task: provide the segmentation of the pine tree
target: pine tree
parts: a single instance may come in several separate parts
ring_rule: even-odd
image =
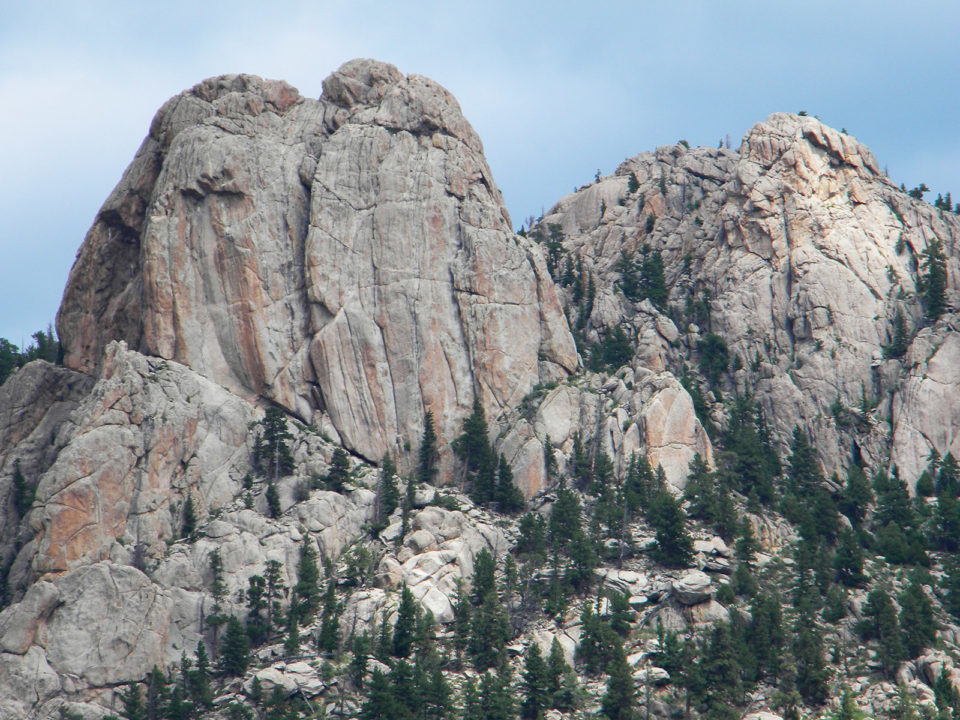
[[[287,474],[294,468],[294,462],[288,443],[294,438],[287,429],[286,417],[280,408],[273,406],[265,410],[265,418],[261,421],[262,433],[259,438],[258,448],[260,452],[257,458],[259,468],[275,481],[282,475]]]
[[[942,599],[943,607],[955,618],[960,620],[960,558],[954,555],[944,557],[944,574],[940,582],[940,588],[943,593]]]
[[[410,655],[413,645],[413,640],[418,617],[417,612],[418,608],[414,596],[407,586],[403,585],[401,593],[401,598],[398,608],[398,613],[393,633],[393,653],[395,657],[405,658]]]
[[[18,514],[21,518],[31,509],[35,498],[35,488],[28,484],[20,468],[20,461],[18,458],[14,463],[14,473],[13,477],[14,499],[15,506]]]
[[[539,647],[535,642],[531,642],[527,649],[524,662],[523,681],[523,694],[524,698],[521,708],[521,717],[531,720],[539,720],[547,709],[551,707],[551,697],[547,665],[544,661]]]
[[[326,480],[327,487],[328,489],[339,493],[343,492],[346,481],[349,479],[351,470],[348,453],[341,447],[337,447],[333,452]]]
[[[476,668],[482,670],[500,665],[505,658],[505,647],[510,638],[511,633],[508,619],[495,591],[486,593],[483,601],[473,614],[469,649]]]
[[[960,549],[960,504],[954,494],[947,492],[943,492],[938,497],[935,511],[931,544],[933,548],[952,553]]]
[[[659,250],[651,250],[646,243],[641,250],[641,262],[640,266],[641,278],[641,293],[643,297],[648,298],[655,307],[663,313],[667,310],[668,292],[665,281],[663,260]]]
[[[198,641],[194,659],[194,669],[185,675],[190,697],[198,706],[209,708],[213,706],[213,690],[211,684],[210,662],[203,641]]]
[[[349,668],[349,675],[356,690],[363,690],[366,673],[371,650],[371,644],[370,635],[366,632],[355,634],[352,639],[352,656]]]
[[[947,283],[946,264],[941,241],[935,238],[922,253],[925,257],[923,267],[924,273],[921,279],[920,288],[925,310],[926,317],[934,322],[946,311],[946,291]]]
[[[125,691],[120,692],[120,699],[123,706],[122,713],[124,720],[148,720],[147,710],[144,705],[141,693],[138,684],[130,682]]]
[[[419,451],[416,478],[418,483],[433,485],[437,471],[436,464],[439,457],[436,445],[437,441],[433,413],[428,410],[424,418],[424,428]]]
[[[272,559],[267,561],[264,577],[265,585],[265,595],[267,615],[267,623],[268,631],[273,631],[277,626],[277,619],[282,614],[280,602],[286,587],[282,579],[283,571],[283,566],[278,560]]]
[[[299,606],[301,602],[294,591],[288,611],[286,626],[286,634],[284,642],[284,651],[287,656],[291,656],[299,654],[301,645],[299,627],[299,623],[300,611]]]
[[[902,311],[898,307],[893,320],[891,342],[883,347],[883,351],[884,357],[891,358],[900,358],[905,355],[909,345],[909,336],[905,317]]]
[[[471,583],[472,587],[472,601],[475,606],[481,604],[488,593],[495,592],[496,587],[495,578],[496,563],[492,555],[487,548],[482,548],[473,558],[474,571]]]
[[[611,720],[630,720],[634,719],[635,690],[632,671],[627,661],[622,645],[618,643],[612,648],[612,656],[608,666],[609,677],[606,692],[602,698],[601,709],[602,714]]]
[[[886,589],[882,587],[875,587],[868,595],[863,610],[864,620],[858,623],[857,630],[866,639],[876,639],[878,643],[877,656],[881,663],[885,675],[889,677],[894,673],[899,662],[907,657],[903,639],[903,635],[894,605]]]
[[[318,648],[322,651],[329,652],[336,652],[339,646],[339,624],[342,605],[337,601],[336,592],[336,577],[328,572],[327,585],[323,597],[321,613],[321,626],[317,641]]]
[[[508,514],[513,514],[518,512],[523,508],[524,500],[522,493],[514,484],[512,471],[504,456],[500,453],[495,498],[499,511]]]
[[[181,538],[188,539],[192,539],[196,530],[197,522],[196,512],[192,494],[188,493],[184,506],[181,530]]]
[[[659,562],[676,567],[683,567],[688,565],[692,557],[693,546],[692,539],[686,529],[686,517],[679,503],[668,490],[658,491],[652,499],[647,511],[647,519],[656,532],[657,549],[655,553]]]
[[[221,670],[228,675],[241,676],[245,673],[249,663],[249,655],[250,645],[248,636],[236,616],[229,616],[220,655],[219,664]]]
[[[374,668],[367,692],[367,696],[360,713],[361,720],[396,720],[401,717],[391,682],[391,679],[378,668]]]
[[[925,592],[920,578],[914,573],[908,586],[900,595],[898,599],[900,606],[899,622],[906,652],[905,657],[910,658],[916,657],[926,648],[933,646],[937,627],[934,619],[932,603]]]
[[[320,603],[319,572],[316,560],[317,554],[313,546],[312,537],[305,535],[299,549],[299,578],[294,588],[298,601],[300,622],[307,622],[312,619]]]
[[[795,636],[793,646],[796,674],[796,689],[806,702],[813,705],[821,705],[829,695],[828,683],[830,676],[830,671],[825,662],[822,637],[819,630],[809,617],[802,617],[794,628]]]
[[[581,527],[580,514],[580,503],[576,493],[568,488],[564,479],[561,479],[557,494],[557,499],[552,505],[549,523],[549,539],[559,550],[566,547]]]
[[[833,566],[836,572],[836,579],[847,587],[861,587],[866,580],[863,570],[863,551],[856,535],[852,530],[844,529],[839,536],[839,542],[834,555]]]
[[[275,484],[272,481],[268,483],[265,493],[265,497],[267,505],[268,513],[271,518],[278,518],[282,513],[281,503],[278,491]]]
[[[848,517],[855,527],[859,526],[866,514],[868,507],[873,501],[873,494],[868,480],[862,468],[856,465],[852,465],[848,470],[845,484],[838,507],[841,512]]]
[[[263,576],[255,575],[248,578],[248,588],[246,592],[246,599],[249,610],[247,618],[247,632],[251,643],[258,645],[266,639],[270,630],[269,626],[263,612],[267,607],[268,601],[266,597],[266,583]]]
[[[377,496],[375,526],[378,530],[386,527],[387,520],[400,504],[399,492],[396,481],[396,466],[391,456],[387,454],[383,458]]]

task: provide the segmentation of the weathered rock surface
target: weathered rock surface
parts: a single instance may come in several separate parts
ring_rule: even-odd
[[[127,557],[134,548],[142,557],[154,557],[166,550],[165,541],[177,537],[182,521],[182,507],[189,493],[201,516],[234,500],[241,478],[249,470],[248,427],[256,417],[257,408],[179,364],[143,356],[126,348],[122,342],[107,347],[100,379],[58,430],[59,454],[38,480],[35,509],[29,517],[34,536],[17,557],[14,578],[62,571],[114,557]]]
[[[753,393],[783,444],[797,423],[811,431],[826,472],[839,471],[857,454],[874,467],[888,457],[912,483],[926,464],[931,447],[942,455],[957,447],[954,398],[960,388],[948,367],[955,368],[950,315],[933,328],[934,346],[919,333],[905,362],[883,361],[883,346],[890,341],[892,318],[901,309],[913,331],[922,324],[923,310],[916,291],[922,253],[933,239],[940,238],[947,255],[948,299],[955,307],[960,268],[960,219],[907,196],[884,175],[869,150],[851,137],[827,127],[814,118],[777,113],[748,131],[740,150],[666,147],[628,159],[612,174],[563,199],[543,217],[542,227],[559,226],[566,248],[596,275],[597,296],[586,334],[591,341],[613,327],[624,327],[638,343],[637,355],[655,369],[678,366],[708,330],[723,335],[739,365],[731,380],[735,390]],[[648,302],[632,304],[617,289],[621,251],[638,253],[645,246],[662,252],[674,318],[683,318],[684,332],[676,340],[655,332]],[[883,415],[891,415],[894,436],[891,450]],[[858,409],[865,403],[880,402],[876,413],[864,415]],[[629,193],[630,173],[638,179],[639,190]],[[943,356],[933,358],[941,341]]]
[[[467,582],[472,575],[474,556],[483,549],[489,550],[494,557],[501,556],[511,547],[502,530],[482,518],[481,514],[474,510],[467,514],[457,510],[448,510],[438,507],[427,507],[417,513],[411,520],[411,531],[405,538],[403,546],[383,557],[378,568],[377,584],[381,587],[397,587],[405,583],[425,610],[432,612],[436,623],[448,623],[454,620],[452,601],[460,581]],[[387,528],[384,534],[389,537],[398,532],[400,528]]]
[[[525,409],[512,417],[511,428],[502,441],[500,448],[514,469],[514,480],[528,499],[545,490],[547,481],[543,456],[548,437],[561,469],[573,451],[575,436],[579,433],[584,444],[595,442],[612,460],[617,473],[625,472],[634,454],[645,457],[653,468],[662,466],[669,486],[678,491],[685,486],[691,460],[698,453],[711,467],[713,463],[712,443],[697,417],[689,394],[670,372],[654,373],[639,364],[636,369],[627,367],[601,385],[599,376],[593,376],[576,385],[562,384],[542,393],[534,414]]]
[[[239,395],[269,397],[310,423],[325,413],[348,448],[374,461],[420,441],[424,411],[433,410],[441,437],[451,440],[478,392],[492,418],[516,404],[538,381],[560,378],[577,366],[577,354],[556,294],[536,244],[516,236],[482,153],[482,145],[449,92],[424,77],[402,75],[390,65],[360,59],[346,64],[326,80],[320,101],[303,98],[287,84],[241,75],[210,79],[169,101],[158,114],[136,158],[100,212],[72,271],[57,322],[68,368],[94,371],[109,340],[124,339],[132,349],[179,362]]]

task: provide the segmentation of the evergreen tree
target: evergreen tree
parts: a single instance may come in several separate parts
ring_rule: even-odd
[[[960,559],[955,555],[944,557],[944,573],[940,583],[940,588],[943,593],[942,599],[943,607],[955,618],[960,620]]]
[[[698,519],[709,525],[713,524],[719,516],[718,497],[716,490],[717,479],[698,452],[696,453],[690,463],[687,481],[684,491],[684,498],[689,504],[691,517]]]
[[[387,454],[383,458],[377,494],[375,527],[378,531],[386,527],[387,520],[400,504],[400,499],[396,479],[396,466],[391,456]]]
[[[349,478],[351,470],[350,466],[349,457],[345,449],[338,447],[333,452],[326,480],[327,487],[328,489],[339,493],[343,492],[345,484]]]
[[[268,483],[265,493],[265,497],[267,505],[268,513],[271,518],[278,518],[282,513],[281,503],[278,491],[275,484],[272,481]]]
[[[905,317],[902,311],[898,307],[893,320],[891,342],[883,347],[883,353],[885,357],[892,358],[900,358],[905,355],[909,345],[909,339],[908,330]]]
[[[505,658],[505,647],[510,638],[511,633],[508,619],[495,591],[489,591],[485,596],[480,606],[473,614],[469,647],[476,669],[481,670],[501,665]]]
[[[700,355],[699,368],[704,377],[708,380],[710,386],[716,388],[729,366],[729,352],[725,340],[720,336],[714,333],[707,333],[702,340],[697,341],[697,348]]]
[[[594,578],[593,572],[598,565],[599,561],[596,548],[597,544],[595,537],[589,536],[579,528],[569,545],[568,549],[570,558],[565,577],[568,584],[572,585],[576,590],[582,592],[590,588]]]
[[[366,673],[371,650],[371,644],[370,635],[366,632],[358,634],[355,634],[352,639],[352,656],[349,668],[349,675],[356,690],[363,690]]]
[[[265,418],[261,421],[262,433],[259,438],[258,445],[260,450],[257,464],[260,470],[265,473],[275,481],[282,475],[288,474],[294,467],[293,457],[288,444],[294,437],[288,432],[286,417],[280,408],[271,405],[265,412]]]
[[[418,453],[418,461],[416,479],[418,483],[433,485],[437,471],[436,465],[439,455],[437,448],[437,438],[434,421],[433,412],[428,410],[424,418],[424,428]]]
[[[925,310],[926,317],[935,322],[946,309],[946,291],[947,283],[946,264],[941,241],[935,238],[923,252],[925,259],[923,265],[924,274],[921,279],[920,288]]]
[[[536,565],[542,564],[546,558],[546,523],[541,515],[537,513],[529,512],[520,519],[519,526],[519,537],[515,551],[521,559],[529,560]]]
[[[565,548],[581,528],[580,513],[580,502],[576,493],[567,487],[565,480],[561,479],[557,493],[557,499],[552,506],[548,527],[550,541],[559,549]]]
[[[254,575],[249,578],[246,593],[247,606],[249,610],[247,618],[247,632],[251,643],[258,645],[266,639],[270,630],[268,623],[263,613],[269,603],[266,597],[266,582],[262,575]]]
[[[907,658],[917,657],[924,649],[933,646],[937,628],[934,620],[932,603],[924,591],[920,577],[914,573],[908,586],[899,596],[900,611],[899,620]]]
[[[287,656],[291,656],[299,654],[301,645],[299,629],[299,622],[300,612],[299,606],[301,602],[294,591],[288,611],[286,627],[286,634],[284,644],[284,651]]]
[[[228,675],[241,676],[245,673],[249,663],[249,653],[250,647],[248,635],[244,630],[236,616],[229,616],[220,655],[219,664],[221,670]]]
[[[794,628],[795,637],[793,645],[793,654],[795,659],[796,679],[796,689],[804,700],[811,705],[821,705],[829,696],[828,682],[830,677],[830,672],[824,659],[823,642],[819,629],[809,616],[802,616]]]
[[[630,720],[634,719],[635,690],[632,671],[628,663],[622,646],[618,643],[613,647],[611,660],[608,664],[608,680],[607,689],[602,699],[601,708],[603,715],[611,720]]]
[[[192,493],[188,493],[184,506],[181,530],[181,538],[187,539],[191,539],[196,531],[197,519]]]
[[[367,691],[366,700],[363,705],[360,714],[361,720],[397,720],[403,717],[400,713],[400,709],[396,700],[390,678],[378,668],[374,668]]]
[[[280,602],[286,588],[282,579],[283,571],[283,566],[278,560],[272,559],[267,561],[264,577],[265,585],[265,595],[267,615],[267,623],[268,631],[273,631],[277,626],[277,620],[282,614]]]
[[[13,485],[14,493],[14,502],[18,514],[22,519],[32,507],[35,497],[35,488],[28,484],[20,468],[20,461],[18,458],[14,463]]]
[[[336,578],[332,573],[328,573],[327,584],[323,597],[321,612],[321,626],[317,641],[318,649],[325,652],[336,652],[339,646],[339,629],[340,615],[342,611],[342,604],[338,602],[336,595]]]
[[[640,265],[641,279],[641,293],[643,297],[648,298],[655,307],[662,312],[667,311],[668,292],[665,281],[663,260],[659,250],[651,250],[646,243],[641,250],[641,261]]]
[[[657,558],[665,564],[676,567],[683,567],[688,565],[692,557],[692,539],[686,529],[686,517],[679,503],[668,490],[662,490],[653,496],[647,511],[647,519],[656,532]]]
[[[834,555],[833,566],[836,572],[836,579],[847,587],[860,587],[867,580],[863,570],[863,552],[857,537],[852,530],[844,529],[839,536],[839,542]]]
[[[947,492],[943,492],[938,496],[936,505],[931,543],[932,548],[952,553],[960,549],[960,504],[954,494]]]
[[[401,598],[398,608],[398,613],[393,633],[393,653],[395,657],[402,658],[408,657],[412,649],[415,630],[418,619],[416,601],[412,593],[407,586],[403,585],[401,593]]]
[[[316,560],[317,556],[311,537],[308,533],[304,537],[299,550],[299,578],[294,588],[298,601],[299,614],[301,622],[307,622],[312,619],[320,604],[319,571]]]
[[[522,493],[514,484],[512,471],[504,456],[500,453],[495,498],[500,513],[514,514],[523,508],[524,500]]]
[[[495,571],[496,563],[491,553],[484,547],[474,556],[474,571],[471,583],[472,587],[472,601],[475,606],[480,604],[488,593],[495,591]]]
[[[873,501],[873,494],[868,480],[862,468],[856,465],[852,465],[848,470],[845,484],[838,507],[840,511],[849,518],[852,524],[856,527],[862,523],[869,506]]]
[[[138,684],[130,682],[127,686],[126,690],[120,692],[120,699],[123,706],[122,713],[124,720],[148,720],[147,710],[144,704]]]
[[[531,720],[538,720],[543,717],[545,710],[551,707],[551,696],[547,665],[544,661],[540,650],[536,642],[531,642],[526,651],[524,663],[523,680],[523,694],[524,698],[521,708],[521,717]]]
[[[198,641],[192,671],[185,673],[185,680],[187,684],[190,697],[196,705],[207,708],[213,707],[213,690],[211,682],[210,662],[203,641]]]
[[[877,655],[886,676],[890,677],[894,673],[899,662],[907,657],[903,639],[903,635],[894,605],[886,589],[882,587],[875,587],[868,595],[863,610],[864,620],[858,623],[857,630],[866,639],[876,639],[878,643]]]

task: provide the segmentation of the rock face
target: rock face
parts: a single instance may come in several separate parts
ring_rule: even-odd
[[[538,381],[560,378],[577,367],[578,358],[557,297],[536,245],[513,234],[501,197],[482,154],[482,145],[449,92],[424,77],[404,77],[393,66],[364,60],[348,63],[326,80],[320,101],[303,98],[290,86],[249,76],[226,76],[206,81],[165,104],[133,162],[97,217],[72,270],[57,323],[68,367],[89,372],[102,364],[105,345],[115,338],[146,354],[174,360],[242,396],[270,398],[309,423],[326,414],[347,447],[372,461],[419,442],[425,410],[433,410],[441,438],[452,440],[478,392],[492,418],[516,404]]]
[[[960,239],[959,218],[909,197],[884,175],[867,147],[811,118],[777,113],[748,131],[739,150],[667,147],[626,160],[614,173],[561,200],[542,220],[542,227],[562,233],[564,246],[596,276],[597,295],[585,335],[593,341],[613,327],[628,328],[632,337],[654,340],[636,353],[650,366],[678,367],[708,331],[721,335],[727,342],[733,367],[732,388],[755,395],[780,440],[786,443],[795,424],[810,429],[827,473],[843,470],[853,456],[877,467],[889,457],[909,482],[916,480],[933,448],[943,455],[958,448],[954,402],[956,391],[952,314],[925,331],[918,286],[925,248],[938,237],[947,255],[948,299],[955,307],[960,268],[956,257]],[[680,336],[671,339],[653,331],[649,303],[630,303],[619,290],[621,252],[640,254],[644,246],[661,252]],[[905,314],[914,346],[904,361],[884,359],[883,348],[891,339],[893,318],[898,310]],[[880,418],[891,417],[894,447],[888,446],[889,428]],[[631,173],[639,186],[631,193]]]

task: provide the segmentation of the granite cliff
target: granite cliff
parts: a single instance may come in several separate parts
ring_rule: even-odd
[[[304,546],[316,550],[338,595],[341,641],[398,620],[401,586],[444,628],[456,622],[460,582],[472,578],[478,553],[490,551],[505,579],[504,557],[519,557],[528,588],[557,579],[561,569],[528,565],[517,545],[530,528],[469,498],[464,463],[453,448],[477,399],[486,411],[489,441],[533,514],[548,518],[573,484],[594,522],[589,534],[599,563],[582,582],[608,597],[581,592],[551,617],[529,609],[526,594],[503,591],[512,624],[510,663],[534,644],[548,654],[555,638],[568,664],[582,663],[585,606],[608,617],[613,596],[623,594],[637,615],[627,654],[635,681],[656,689],[654,715],[667,716],[676,697],[669,673],[650,664],[662,656],[654,628],[696,633],[751,614],[728,580],[739,560],[773,586],[782,582],[800,535],[772,503],[759,508],[743,487],[731,493],[739,518],[732,536],[696,514],[696,494],[683,495],[694,459],[717,484],[729,482],[731,399],[745,396],[758,404],[767,443],[787,457],[794,427],[809,435],[827,492],[836,495],[849,468],[894,471],[912,486],[934,458],[960,452],[960,342],[957,338],[960,219],[898,189],[862,143],[809,117],[777,113],[749,130],[738,150],[671,146],[637,156],[560,201],[530,227],[516,234],[475,134],[450,93],[432,81],[371,60],[354,60],[327,77],[317,101],[283,83],[240,74],[206,80],[167,102],[81,245],[57,319],[64,363],[31,362],[0,387],[0,561],[4,582],[0,612],[0,716],[47,719],[65,711],[90,720],[121,711],[121,691],[201,645],[218,655],[217,614],[248,618],[250,580],[279,567],[281,586],[295,587]],[[338,660],[289,657],[278,642],[265,642],[245,676],[222,681],[210,717],[224,717],[253,694],[253,680],[350,718],[359,710]],[[623,501],[639,459],[662,471],[662,490],[696,517],[692,551],[683,569],[660,563],[653,525]],[[414,471],[428,411],[438,430],[437,488],[412,486],[403,510],[382,514],[383,458],[395,459],[403,476]],[[960,632],[940,609],[942,657],[931,651],[901,664],[896,675],[919,702],[931,704],[941,668],[960,690],[960,671],[952,669]],[[290,471],[267,473],[258,458],[266,411],[279,408],[289,437]],[[947,308],[934,319],[922,302],[925,253],[936,242],[944,248]],[[877,712],[889,710],[894,695],[866,669],[852,681]],[[867,586],[856,586],[834,638],[846,646],[863,614]],[[653,294],[630,286],[639,267],[654,255],[662,265],[662,288]],[[571,717],[594,716],[604,687],[582,671],[583,696]],[[755,567],[726,544],[747,527],[759,543]],[[615,495],[624,506],[622,527],[596,509]],[[582,480],[610,459],[605,488]],[[753,707],[772,707],[773,685],[756,690]],[[906,321],[902,349],[891,353],[898,313]],[[471,672],[456,663],[450,675],[465,683]]]

